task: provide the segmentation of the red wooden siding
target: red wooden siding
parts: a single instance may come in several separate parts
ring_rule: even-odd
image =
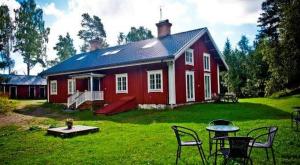
[[[105,74],[105,76],[100,79],[100,90],[104,91],[104,99],[105,103],[109,104],[120,99],[125,96],[135,96],[138,104],[168,104],[168,72],[166,63],[161,63],[159,64],[155,64],[122,68],[102,71],[97,72],[101,74]],[[68,87],[67,83],[68,75],[62,75],[60,76],[53,76],[49,77],[48,83],[49,85],[51,80],[57,80],[57,95],[49,95],[49,102],[58,103],[66,103],[68,95]],[[163,70],[163,92],[154,92],[148,93],[148,89],[147,70],[159,70],[161,69]],[[126,72],[128,75],[128,93],[116,93],[116,85],[115,74],[121,74]],[[76,90],[82,91],[87,90],[88,84],[88,79],[76,79]]]
[[[29,95],[29,85],[3,85],[2,86],[3,89],[4,87],[5,86],[5,92],[8,96],[10,91],[10,86],[15,87],[16,87],[16,99],[44,99],[47,98],[47,86],[43,85],[35,85],[31,87],[35,87],[35,96],[32,98]],[[42,88],[43,86],[45,90],[44,91],[44,97],[41,97],[40,94],[40,88]],[[2,92],[4,92],[3,90]]]
[[[194,66],[189,65],[185,65],[185,54],[183,54],[176,60],[175,65],[175,78],[176,98],[176,102],[177,104],[186,103],[186,83],[185,72],[189,70],[194,71],[195,89],[195,101],[198,102],[204,101],[204,76],[203,57],[203,53],[206,52],[210,54],[211,74],[211,85],[212,93],[217,93],[218,89],[217,80],[217,63],[215,59],[214,58],[214,54],[209,53],[204,43],[200,38],[196,43],[193,44],[190,48],[194,50]]]

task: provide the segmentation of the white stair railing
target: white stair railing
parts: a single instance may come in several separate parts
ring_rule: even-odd
[[[76,102],[76,98],[78,97],[80,93],[81,93],[83,92],[76,91],[75,93],[68,97],[67,103],[67,107],[70,108],[70,106],[74,104]]]
[[[85,92],[78,95],[75,100],[76,100],[75,107],[77,108],[82,104],[87,101],[102,100],[104,99],[104,96],[103,91],[85,91]]]

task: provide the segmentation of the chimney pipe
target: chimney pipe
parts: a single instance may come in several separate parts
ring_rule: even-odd
[[[90,41],[89,42],[90,45],[89,50],[92,51],[99,49],[100,49],[101,45],[101,40],[99,38],[95,38],[97,39],[94,39]]]
[[[164,20],[159,21],[159,23],[156,23],[158,35],[156,36],[160,37],[163,37],[171,34],[171,28],[172,24],[170,23],[168,19]]]

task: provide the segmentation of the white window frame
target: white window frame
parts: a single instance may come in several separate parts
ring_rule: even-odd
[[[116,89],[116,93],[128,93],[128,74],[127,73],[123,73],[121,74],[117,74],[115,75],[115,79],[116,87],[115,85]],[[121,78],[124,77],[126,78],[126,90],[119,90],[118,87],[118,78],[119,78],[123,79]],[[121,79],[121,84],[122,84],[122,80]]]
[[[190,65],[194,66],[194,50],[192,49],[187,49],[185,52],[185,63],[186,65]],[[187,61],[187,54],[190,53],[191,53],[192,57],[191,58],[192,61]]]
[[[194,71],[186,71],[185,75],[186,83],[186,101],[189,102],[195,101],[195,78]],[[192,75],[193,79],[193,85],[192,83],[193,87],[193,92],[192,90],[193,94],[193,98],[189,98],[188,95],[188,89],[189,91],[188,86],[188,81],[187,77],[188,75]]]
[[[50,83],[50,95],[57,95],[57,90],[58,88],[57,84],[57,80],[51,80]],[[56,92],[55,90],[54,92],[52,87],[54,83],[56,87]]]
[[[210,54],[206,53],[204,53],[203,58],[203,65],[204,71],[210,72],[211,71],[210,58]],[[208,60],[208,68],[205,68],[205,63],[206,63],[205,59],[207,56]]]
[[[211,83],[211,74],[209,73],[204,73],[204,94],[205,100],[208,100],[212,98],[212,93],[211,88],[212,90]],[[206,96],[206,84],[205,77],[208,76],[210,77],[209,85],[210,89],[209,97]]]
[[[68,94],[74,94],[76,91],[76,80],[74,79],[68,79]],[[71,89],[72,88],[70,92],[70,83],[72,83]]]
[[[151,70],[147,71],[147,79],[148,93],[153,92],[163,92],[163,71],[161,70]],[[154,76],[154,80],[155,84],[154,87],[155,85],[155,89],[151,89],[150,86],[150,75],[154,75],[153,74],[155,75],[160,74],[161,80],[161,84],[160,89],[157,88],[156,81],[157,83],[156,78],[156,76]]]

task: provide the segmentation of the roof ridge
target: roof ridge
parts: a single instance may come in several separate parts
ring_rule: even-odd
[[[156,39],[160,39],[164,38],[168,36],[178,35],[184,33],[186,33],[194,31],[201,30],[206,28],[208,27],[201,27],[203,28],[199,28],[186,31],[176,33],[172,34],[162,37],[155,37],[146,39],[133,42],[126,43],[121,45],[116,45],[109,47],[104,47],[106,48],[97,49],[89,52],[79,53],[82,54],[94,52],[101,50],[110,49],[118,47],[125,46],[131,44],[145,41],[150,40]],[[78,55],[80,54],[75,54]]]

